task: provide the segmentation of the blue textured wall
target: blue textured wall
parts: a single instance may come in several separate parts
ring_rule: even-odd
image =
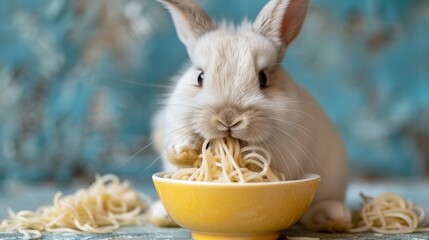
[[[101,172],[112,171],[119,174],[146,175],[155,170],[159,161],[154,163],[155,169],[145,170],[157,158],[149,148],[139,151],[149,143],[150,119],[162,94],[169,88],[168,80],[187,60],[185,50],[177,38],[169,15],[153,0],[118,1],[112,0],[73,1],[59,0],[16,0],[0,2],[0,178],[39,179],[53,177],[65,181],[80,171]],[[381,0],[320,0],[314,1],[300,36],[288,52],[284,64],[296,80],[305,86],[316,96],[340,129],[349,150],[353,173],[416,176],[423,175],[428,162],[429,132],[429,1]],[[232,19],[236,22],[246,16],[252,20],[266,1],[260,0],[200,0],[200,4],[216,19]]]

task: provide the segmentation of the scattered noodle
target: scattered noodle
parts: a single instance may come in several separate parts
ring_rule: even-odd
[[[219,182],[237,182],[241,183],[250,182],[268,182],[281,181],[285,180],[284,174],[277,174],[270,169],[271,157],[267,150],[257,146],[251,146],[241,147],[239,140],[229,137],[228,138],[205,140],[202,146],[202,152],[192,168],[184,168],[174,173],[164,175],[167,178],[192,181]]]
[[[53,206],[45,206],[40,208],[35,212],[23,210],[17,213],[8,208],[9,219],[3,221],[0,225],[0,231],[17,231],[23,234],[27,238],[37,238],[41,237],[41,232],[84,233],[104,233],[111,232],[125,225],[141,225],[144,221],[143,213],[147,208],[147,203],[141,199],[142,195],[132,190],[128,181],[121,182],[116,175],[105,175],[103,176],[96,176],[96,181],[87,189],[80,189],[74,195],[62,196],[61,192],[56,192],[53,202]]]
[[[349,230],[349,232],[363,232],[371,230],[372,231],[385,234],[408,233],[429,231],[429,227],[422,227],[425,217],[425,213],[423,209],[417,206],[410,200],[406,201],[398,195],[391,193],[386,193],[376,198],[370,198],[361,193],[360,195],[364,203],[364,204],[360,212],[360,219],[356,227]]]

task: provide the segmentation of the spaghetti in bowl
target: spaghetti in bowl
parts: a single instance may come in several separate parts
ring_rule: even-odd
[[[177,224],[192,231],[194,239],[244,239],[277,239],[280,231],[294,224],[300,219],[310,206],[320,181],[320,176],[313,174],[307,174],[303,179],[287,181],[244,183],[227,183],[178,180],[163,177],[172,173],[158,173],[153,175],[153,181],[158,195],[166,210]]]

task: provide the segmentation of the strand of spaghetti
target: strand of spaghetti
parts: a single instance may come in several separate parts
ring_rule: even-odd
[[[269,169],[269,165],[265,158],[261,155],[257,153],[253,152],[248,154],[243,158],[244,160],[245,165],[249,163],[251,163],[261,168],[262,169],[260,172],[261,175],[265,175],[268,173]],[[257,161],[258,159],[260,161]],[[256,158],[257,160],[255,160]]]
[[[244,173],[245,181],[247,182],[251,182],[251,181],[256,179],[261,182],[263,181],[263,178],[258,174],[253,173],[255,172],[246,172]]]
[[[242,159],[241,158],[240,156],[241,152],[241,148],[239,140],[234,140],[231,138],[227,138],[228,146],[228,151],[231,151],[234,161]]]
[[[425,212],[421,207],[413,206],[412,207],[412,208],[416,213],[418,216],[418,220],[419,222],[423,222],[425,219]],[[428,228],[429,230],[429,225]]]
[[[231,154],[231,153],[226,145],[224,141],[216,140],[219,141],[228,158],[229,162],[229,164],[230,162],[237,173],[239,177],[239,182],[245,182],[244,179],[243,174],[239,167],[234,159],[234,158]]]
[[[225,139],[217,139],[217,141],[221,144],[218,144],[218,145],[220,149],[224,154],[226,163],[227,163],[228,168],[227,168],[230,173],[235,173],[233,174],[228,174],[230,181],[236,181],[240,182],[242,178],[242,173],[239,166],[236,162],[234,158],[231,153],[232,151],[232,147],[228,138]]]
[[[241,148],[240,143],[239,141],[234,141],[234,147],[231,149],[236,151],[234,151],[234,159],[241,159],[240,156],[241,152]]]
[[[265,155],[269,156],[269,154],[261,148],[249,149],[244,148],[242,152],[250,151],[252,151],[248,153],[243,157],[246,165],[247,164],[252,163],[258,166],[262,169],[259,173],[259,175],[267,175],[270,169],[269,166],[270,162],[270,158],[269,157],[265,157],[256,151],[261,151],[266,154]],[[254,160],[255,157],[259,161]]]
[[[263,153],[261,154],[265,156],[265,158],[266,161],[269,165],[271,162],[271,156],[267,150],[261,147],[255,146],[246,146],[248,147],[244,147],[241,151],[243,153],[250,151],[250,152],[253,151],[259,151]]]
[[[210,142],[209,140],[205,140],[202,146],[202,155],[203,159],[202,164],[202,169],[204,169],[204,181],[209,181],[210,177],[210,175],[208,171],[209,169],[209,165],[207,157],[207,152],[206,154],[207,148],[207,147]]]
[[[260,147],[256,147],[250,148],[251,147],[246,147],[242,149],[243,154],[244,153],[248,151],[252,151],[244,156],[245,157],[243,158],[247,160],[249,158],[253,156],[253,157],[258,158],[259,161],[263,163],[264,167],[261,167],[262,171],[261,170],[261,174],[265,175],[268,174],[268,171],[271,171],[269,167],[269,166],[271,162],[271,157],[267,150]],[[259,151],[263,153],[263,155],[259,154],[261,153],[256,153],[256,151]],[[275,179],[277,181],[279,180],[276,176]],[[271,176],[274,174],[270,174]],[[270,181],[273,179],[269,179]]]
[[[284,174],[278,176],[271,170],[269,170],[267,174],[267,179],[268,177],[269,181],[273,182],[276,181],[284,181],[286,178]]]
[[[231,167],[228,161],[227,156],[226,156],[224,151],[223,148],[220,147],[220,145],[218,145],[217,150],[216,150],[219,155],[220,153],[221,158],[222,170],[223,178],[221,179],[227,182],[231,182],[231,178],[230,173],[231,173],[230,168]]]
[[[182,169],[182,170],[177,172],[172,175],[172,178],[177,179],[175,178],[180,178],[184,175],[192,174],[195,173],[196,168],[184,168],[186,169]]]

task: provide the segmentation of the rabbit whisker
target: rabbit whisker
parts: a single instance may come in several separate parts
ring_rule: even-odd
[[[282,135],[281,135],[274,131],[270,131],[270,132],[274,138],[280,141],[281,145],[281,147],[285,149],[289,156],[291,156],[293,161],[296,163],[296,167],[297,165],[299,170],[298,172],[298,176],[300,177],[302,171],[302,174],[305,174],[305,172],[300,163],[292,152],[288,146],[289,144],[285,141],[288,139],[283,138]],[[281,162],[287,165],[289,176],[291,177],[293,176],[287,164],[289,161],[282,159],[283,161]],[[273,147],[277,149],[275,150],[282,156],[284,155],[280,153],[283,152],[279,149],[276,148],[279,146],[275,146]]]
[[[312,159],[320,166],[325,173],[329,173],[328,172],[326,169],[313,154],[309,151],[294,137],[282,129],[277,127],[274,128],[284,133],[285,135],[290,137],[293,141],[287,138],[286,139],[301,151],[306,157],[312,166],[315,171],[316,169],[313,163]],[[310,154],[310,158],[309,156]]]
[[[285,123],[289,125],[306,136],[307,137],[308,137],[310,141],[315,145],[313,146],[317,146],[317,145],[313,137],[311,137],[308,133],[303,130],[302,129],[302,128],[310,132],[310,134],[315,135],[307,128],[306,128],[299,124],[292,121],[290,121],[283,119],[276,118],[270,117],[264,117],[264,118],[273,120]]]

